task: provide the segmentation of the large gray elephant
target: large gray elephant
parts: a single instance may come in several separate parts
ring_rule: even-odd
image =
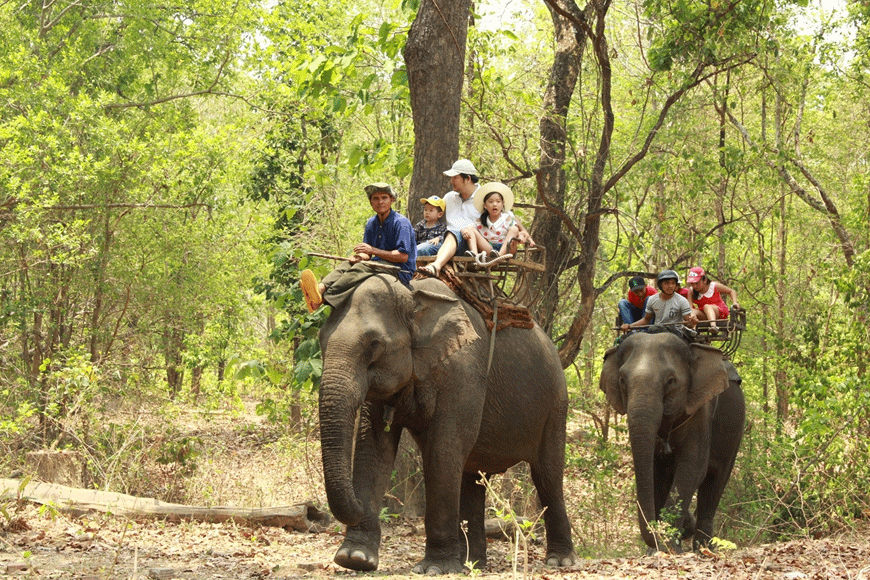
[[[639,523],[644,542],[653,550],[681,551],[680,541],[693,537],[693,549],[708,545],[712,537],[713,519],[725,487],[730,477],[741,441],[745,418],[745,402],[739,376],[731,363],[723,358],[720,349],[698,344],[687,345],[683,340],[668,332],[655,334],[637,333],[606,353],[599,384],[610,404],[619,414],[627,414],[629,436],[635,471]],[[663,538],[650,524],[661,519],[663,507],[674,505],[668,500],[674,486],[677,491],[677,521],[669,521],[681,535],[679,539]],[[697,490],[697,503],[694,518],[690,513],[690,504]]]
[[[376,275],[361,283],[347,302],[332,311],[320,333],[323,367],[319,406],[323,466],[328,503],[334,516],[347,525],[347,533],[333,560],[343,567],[365,571],[376,570],[381,534],[379,515],[403,428],[409,431],[421,450],[426,499],[425,518],[426,545],[424,558],[412,570],[418,574],[459,573],[467,560],[482,568],[487,563],[484,523],[485,488],[478,484],[478,473],[499,474],[520,461],[527,461],[544,511],[548,565],[563,566],[576,562],[563,495],[563,477],[567,398],[566,384],[556,349],[541,329],[506,328],[497,333],[491,371],[487,373],[490,338],[480,314],[452,293],[443,282],[434,279],[414,280],[411,291],[389,275]],[[467,542],[459,528],[467,520]]]

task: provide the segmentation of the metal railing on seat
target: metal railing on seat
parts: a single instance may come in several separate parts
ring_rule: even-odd
[[[729,312],[729,318],[712,321],[700,321],[694,329],[694,334],[690,341],[698,343],[707,344],[719,348],[725,356],[732,356],[740,346],[743,331],[746,330],[746,310],[732,307]],[[621,336],[622,317],[617,314],[616,325],[613,329]],[[656,324],[644,326],[636,327],[636,329],[645,331],[656,326]],[[671,323],[663,326],[682,326],[682,323]],[[683,338],[689,339],[687,333],[682,333]],[[716,322],[716,330],[712,327],[712,322]]]
[[[719,348],[727,356],[734,354],[740,345],[743,333],[746,329],[746,310],[732,307],[729,312],[729,318],[716,320],[717,327],[715,333],[710,321],[700,321],[694,330],[698,333],[695,341],[710,344]]]

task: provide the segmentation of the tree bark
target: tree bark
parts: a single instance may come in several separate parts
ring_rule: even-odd
[[[539,123],[541,153],[537,179],[538,192],[537,204],[557,208],[563,215],[565,211],[566,177],[564,169],[567,136],[566,121],[572,97],[580,75],[585,39],[585,35],[574,22],[586,19],[573,0],[552,0],[547,3],[554,26],[555,54],[543,102],[544,114]],[[537,211],[530,229],[537,242],[547,249],[546,258],[546,271],[541,281],[545,289],[535,315],[545,332],[550,333],[559,300],[559,276],[565,269],[576,247],[576,240],[563,232],[563,219],[559,212],[549,211]]]
[[[585,213],[579,238],[579,249],[577,277],[580,293],[580,301],[578,310],[559,349],[560,358],[564,369],[573,362],[579,351],[583,336],[592,318],[597,291],[594,285],[595,268],[600,237],[603,198],[608,188],[604,178],[604,171],[610,159],[611,143],[614,126],[614,115],[612,107],[612,70],[608,45],[605,33],[605,19],[610,4],[590,2],[587,12],[592,20],[590,34],[591,46],[599,68],[599,101],[603,121],[599,141],[588,180],[589,188]],[[609,179],[614,182],[622,176],[615,175]]]
[[[410,30],[404,51],[409,87],[415,138],[413,171],[410,183],[407,214],[412,223],[422,218],[422,206],[418,199],[434,195],[443,195],[449,188],[444,172],[459,156],[459,125],[461,100],[464,77],[467,30],[470,13],[471,0],[447,0],[443,1],[423,0]]]

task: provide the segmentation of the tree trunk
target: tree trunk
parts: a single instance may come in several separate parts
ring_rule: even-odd
[[[184,369],[182,357],[184,334],[180,328],[169,327],[164,330],[163,336],[166,377],[170,398],[174,399],[180,391],[183,379]]]
[[[728,122],[724,111],[727,110],[730,81],[730,74],[726,73],[726,81],[723,93],[719,117],[719,140],[718,144],[720,173],[719,184],[717,188],[714,202],[717,222],[721,226],[716,230],[717,246],[717,258],[716,269],[720,280],[726,270],[726,246],[722,235],[724,231],[723,227],[726,222],[724,208],[729,180],[729,175],[726,154],[726,129]],[[729,280],[729,284],[734,283]]]
[[[449,168],[458,157],[460,107],[464,76],[467,30],[470,13],[470,0],[448,0],[438,3],[422,2],[410,30],[404,51],[409,87],[415,138],[413,171],[410,183],[407,214],[412,223],[422,218],[422,207],[418,199],[432,195],[443,195],[448,187],[443,171]]]
[[[565,211],[566,175],[563,169],[567,139],[566,122],[571,100],[580,75],[584,44],[580,42],[583,35],[560,11],[570,11],[578,20],[584,17],[572,0],[555,0],[556,7],[547,2],[553,22],[556,48],[543,103],[544,114],[539,123],[540,144],[541,152],[537,183],[538,187],[537,204],[556,209],[536,211],[530,230],[538,243],[547,249],[546,258],[546,271],[540,283],[544,285],[543,295],[535,313],[538,322],[548,334],[551,330],[559,302],[559,277],[566,267],[576,247],[576,240],[563,232],[563,222],[561,214]]]
[[[599,137],[599,144],[588,180],[589,189],[582,231],[579,236],[579,251],[577,273],[577,280],[580,292],[579,306],[564,340],[559,349],[559,354],[564,369],[577,357],[583,336],[592,318],[597,291],[594,285],[595,268],[600,240],[600,234],[603,200],[606,190],[604,171],[609,161],[615,120],[612,105],[612,70],[608,45],[604,32],[604,23],[609,3],[590,3],[590,19],[594,8],[595,28],[598,33],[592,44],[593,51],[600,70],[600,103],[603,123]],[[615,175],[610,181],[618,179]]]

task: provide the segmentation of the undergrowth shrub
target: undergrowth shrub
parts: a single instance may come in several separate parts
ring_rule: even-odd
[[[771,541],[823,536],[853,528],[858,521],[870,518],[870,504],[865,490],[870,477],[870,384],[866,379],[822,377],[800,381],[794,392],[792,418],[784,424],[778,423],[775,417],[757,411],[745,436],[741,455],[738,459],[739,473],[735,478],[737,485],[726,491],[729,501],[738,508],[729,511],[749,541]]]

